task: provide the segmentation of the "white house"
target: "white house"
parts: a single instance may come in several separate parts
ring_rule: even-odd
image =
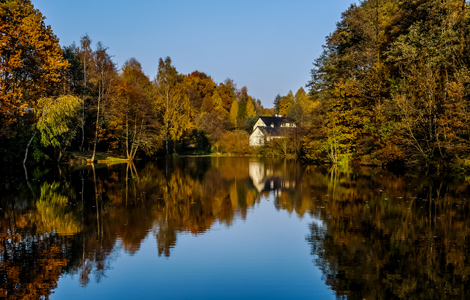
[[[285,137],[286,132],[291,128],[297,127],[296,126],[295,122],[291,119],[278,116],[273,117],[259,117],[259,118],[253,127],[253,132],[250,136],[249,141],[250,146],[263,146],[265,141],[269,141],[275,138],[281,138]]]

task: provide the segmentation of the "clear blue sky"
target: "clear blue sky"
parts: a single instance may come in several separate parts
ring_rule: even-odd
[[[286,95],[290,89],[294,92],[308,82],[313,61],[320,55],[326,36],[333,32],[342,12],[346,10],[354,0],[241,0],[234,1],[212,0],[134,0],[130,1],[116,0],[32,0],[33,5],[42,12],[46,18],[45,23],[51,26],[55,34],[59,37],[61,45],[69,45],[74,41],[78,44],[81,36],[88,34],[95,45],[99,41],[109,48],[109,53],[114,56],[114,61],[120,66],[131,57],[135,57],[142,65],[145,72],[151,79],[155,78],[159,58],[170,56],[178,72],[185,74],[198,70],[210,75],[217,82],[221,82],[228,77],[234,80],[238,87],[247,86],[249,94],[261,100],[265,107],[271,107],[276,94]]]

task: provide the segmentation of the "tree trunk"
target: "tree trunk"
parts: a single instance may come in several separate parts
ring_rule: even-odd
[[[81,143],[80,150],[82,153],[84,151],[83,146],[84,146],[85,134],[85,96],[83,97],[82,106],[82,122],[81,126],[82,132],[82,139]],[[86,49],[84,52],[84,56],[83,63],[84,67],[83,71],[84,77],[84,86],[85,90],[84,90],[86,93],[87,81],[86,70],[87,66],[86,61]]]
[[[80,152],[82,152],[84,151],[83,146],[84,146],[85,132],[85,97],[83,97],[82,102],[82,120],[81,124],[82,136],[81,144],[79,150],[80,148]]]
[[[130,155],[129,148],[129,124],[128,117],[128,113],[127,111],[126,118],[126,156],[128,160]]]
[[[100,103],[101,99],[101,87],[99,87],[99,91],[97,108],[96,127],[95,132],[95,136],[93,150],[92,158],[91,159],[92,163],[94,162],[96,150],[97,140],[98,136],[99,124]]]
[[[25,156],[23,162],[23,164],[24,166],[27,160],[29,148],[36,134],[36,132],[35,132],[29,141],[28,141],[25,152]]]
[[[165,145],[166,143],[166,153],[168,157],[169,154],[169,146],[168,145],[169,141],[167,136],[166,140]]]

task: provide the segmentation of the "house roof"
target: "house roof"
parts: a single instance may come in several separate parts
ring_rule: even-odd
[[[275,137],[276,136],[286,136],[292,133],[295,129],[293,128],[281,128],[283,127],[276,128],[264,126],[259,126],[261,127],[256,127],[265,135],[267,135]]]
[[[275,128],[264,126],[260,127],[258,127],[263,134],[271,136],[278,136],[280,135],[278,130]]]
[[[275,127],[281,127],[279,126],[283,123],[291,123],[295,122],[292,119],[283,117],[267,117],[261,116],[260,118],[266,125],[267,126],[271,127],[272,123],[274,126]]]

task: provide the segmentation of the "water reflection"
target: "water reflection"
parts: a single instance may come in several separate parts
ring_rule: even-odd
[[[417,176],[398,176],[381,171],[373,170],[351,173],[342,173],[334,169],[328,173],[308,172],[306,183],[312,191],[317,216],[323,221],[323,225],[311,223],[311,234],[308,239],[312,246],[312,254],[316,255],[315,263],[322,269],[326,283],[336,292],[337,296],[352,299],[468,299],[470,267],[469,254],[470,227],[468,183],[447,181]]]
[[[149,234],[157,241],[155,256],[170,257],[173,248],[178,247],[178,236],[184,232],[197,236],[206,233],[217,223],[230,228],[236,219],[246,219],[249,212],[271,193],[276,209],[300,216],[313,216],[317,221],[311,223],[307,241],[311,246],[314,262],[324,274],[324,281],[338,296],[350,299],[405,298],[466,298],[470,273],[469,254],[469,228],[468,183],[418,176],[399,176],[381,170],[371,169],[345,172],[332,168],[304,167],[294,161],[245,158],[188,158],[158,161],[140,166],[128,164],[105,167],[89,167],[72,170],[34,171],[27,181],[12,177],[3,178],[0,205],[0,296],[15,299],[48,297],[62,274],[76,274],[83,286],[103,279],[121,251],[135,255]]]
[[[88,167],[68,172],[61,171],[56,174],[35,173],[35,177],[23,183],[16,179],[6,180],[2,190],[0,232],[1,243],[0,278],[3,278],[0,295],[15,299],[29,295],[35,298],[49,295],[62,272],[78,274],[82,285],[88,284],[92,276],[99,282],[110,266],[112,254],[122,249],[131,254],[136,253],[145,237],[150,233],[156,235],[158,255],[170,256],[170,251],[176,245],[178,233],[189,232],[196,235],[206,232],[216,222],[230,226],[235,218],[246,218],[247,210],[259,200],[259,194],[249,180],[248,171],[249,162],[245,159],[182,159],[148,164],[139,169],[132,164],[102,168]],[[46,270],[47,276],[42,276]]]

